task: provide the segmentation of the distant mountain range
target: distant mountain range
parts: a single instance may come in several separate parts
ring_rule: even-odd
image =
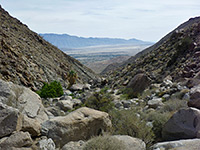
[[[153,43],[140,40],[136,39],[131,39],[127,40],[118,38],[92,38],[94,37],[87,38],[75,36],[73,36],[66,34],[40,34],[43,38],[52,44],[62,49],[63,48],[78,48],[91,46],[108,45],[120,45],[124,44],[141,45],[148,45],[153,44]]]

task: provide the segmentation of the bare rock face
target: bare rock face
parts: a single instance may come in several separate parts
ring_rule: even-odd
[[[19,131],[22,127],[22,116],[19,111],[11,107],[9,107],[1,103],[0,106],[0,138],[5,137],[3,136],[7,136],[9,135],[15,131]]]
[[[40,122],[42,122],[48,119],[48,117],[45,112],[44,106],[42,104],[41,99],[36,93],[25,87],[16,85],[10,82],[6,82],[2,80],[0,80],[0,102],[11,107],[15,108],[24,115],[28,117],[36,120]]]
[[[70,141],[86,140],[93,136],[99,135],[100,134],[104,131],[105,131],[109,130],[112,125],[108,114],[104,112],[99,111],[85,107],[83,107],[71,113],[66,116],[58,117],[56,117],[47,121],[42,124],[42,130],[43,134],[47,136],[48,138],[52,138],[58,148],[63,146]]]
[[[20,149],[27,148],[31,146],[33,141],[32,140],[30,134],[27,132],[23,132],[19,131],[21,132],[16,132],[14,133],[9,137],[4,138],[0,140],[0,148],[1,150],[5,150],[18,149],[18,148]]]
[[[125,146],[125,150],[134,150],[132,149],[137,150],[146,150],[146,144],[141,140],[137,138],[135,138],[125,135],[114,135],[116,136],[112,136],[114,137],[121,141]]]
[[[172,141],[166,142],[156,143],[158,144],[153,145],[151,149],[154,150],[199,150],[200,146],[200,139],[186,139],[188,140],[184,140]]]
[[[168,140],[188,139],[195,138],[199,138],[200,136],[200,110],[199,110],[195,108],[188,108],[186,109],[182,109],[175,113],[168,121],[168,122],[164,125],[162,134],[163,138],[163,139]]]

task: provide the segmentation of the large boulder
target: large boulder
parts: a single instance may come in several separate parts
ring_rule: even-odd
[[[190,91],[190,101],[188,102],[188,106],[191,107],[197,108],[200,109],[200,86],[197,86],[193,87]]]
[[[121,141],[125,146],[125,149],[123,150],[134,150],[132,149],[137,150],[146,150],[146,144],[141,140],[137,138],[132,137],[125,135],[114,135],[116,136],[112,136],[114,137]]]
[[[2,150],[23,149],[23,147],[26,148],[31,147],[31,146],[33,142],[29,133],[27,132],[23,132],[19,131],[21,132],[16,132],[11,135],[10,137],[6,137],[0,140],[0,149]]]
[[[189,108],[185,109],[182,109],[175,113],[168,121],[168,122],[164,125],[162,133],[163,139],[168,140],[188,139],[195,138],[199,138],[200,136],[200,110],[199,110],[195,108]]]
[[[127,86],[127,88],[133,89],[131,90],[134,92],[137,96],[137,94],[142,92],[150,85],[151,81],[151,79],[146,75],[142,73],[138,73],[140,74],[135,75],[133,79],[131,79]]]
[[[189,139],[185,140],[181,140],[175,141],[164,142],[158,143],[154,145],[153,145],[151,149],[154,150],[199,150],[200,148],[200,139]]]
[[[0,80],[0,102],[2,102],[2,103],[17,109],[23,114],[30,118],[38,120],[40,122],[42,122],[48,119],[48,117],[46,113],[45,112],[44,106],[42,104],[41,98],[34,92],[29,89],[22,86],[16,85],[10,82],[6,82],[2,80]]]
[[[63,146],[70,141],[86,140],[93,136],[100,135],[103,131],[107,131],[112,125],[108,114],[104,112],[99,111],[85,107],[83,107],[65,116],[56,117],[47,121],[42,124],[42,130],[43,134],[47,136],[48,138],[52,138],[54,141],[57,147],[61,147]]]
[[[8,106],[1,103],[0,104],[0,138],[5,137],[3,136],[7,136],[9,135],[15,131],[17,131],[21,130],[22,126],[22,116],[19,111],[11,107],[8,107]]]

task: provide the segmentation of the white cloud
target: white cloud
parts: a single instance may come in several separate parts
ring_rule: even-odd
[[[169,0],[165,1],[157,0],[142,0],[138,1],[134,0],[60,0],[56,1],[52,0],[3,0],[1,3],[6,10],[26,24],[33,30],[39,33],[66,33],[81,36],[111,37],[132,38],[137,38],[150,41],[156,41],[173,29],[181,23],[187,20],[191,17],[196,16],[200,14],[200,5],[198,0]]]

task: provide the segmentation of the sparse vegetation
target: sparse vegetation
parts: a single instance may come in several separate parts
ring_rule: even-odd
[[[123,96],[122,97],[126,99],[136,98],[141,95],[133,90],[134,89],[129,88],[125,88],[123,89],[122,90]]]
[[[108,93],[104,93],[104,90],[99,91],[101,92],[96,92],[90,97],[86,100],[85,105],[85,106],[98,110],[107,112],[113,108],[113,105],[112,100],[113,100],[112,96]]]
[[[61,82],[54,81],[49,84],[48,83],[44,83],[44,84],[41,90],[40,90],[36,92],[39,96],[40,94],[40,97],[45,98],[52,98],[62,96],[64,94],[63,91],[62,87],[60,83]]]
[[[135,109],[131,109],[129,110],[114,110],[109,113],[111,116],[111,118],[113,126],[112,130],[113,134],[129,135],[130,136],[139,138],[143,140],[147,145],[148,146],[150,146],[154,140],[154,134],[151,127],[146,124],[145,120],[142,119],[138,113],[137,114]]]
[[[107,135],[103,136],[95,137],[89,140],[84,147],[83,150],[124,150],[125,148],[125,146],[121,141],[114,137],[108,136],[110,135]]]
[[[67,79],[69,83],[68,89],[69,88],[74,84],[75,84],[78,77],[76,72],[72,70],[71,69],[67,76]]]
[[[184,54],[186,51],[191,49],[192,47],[193,42],[192,41],[190,37],[186,37],[182,39],[180,44],[178,43],[176,43],[175,50],[175,52],[169,61],[168,60],[167,67],[173,66],[172,65],[176,62],[177,58],[181,55],[185,55]]]

